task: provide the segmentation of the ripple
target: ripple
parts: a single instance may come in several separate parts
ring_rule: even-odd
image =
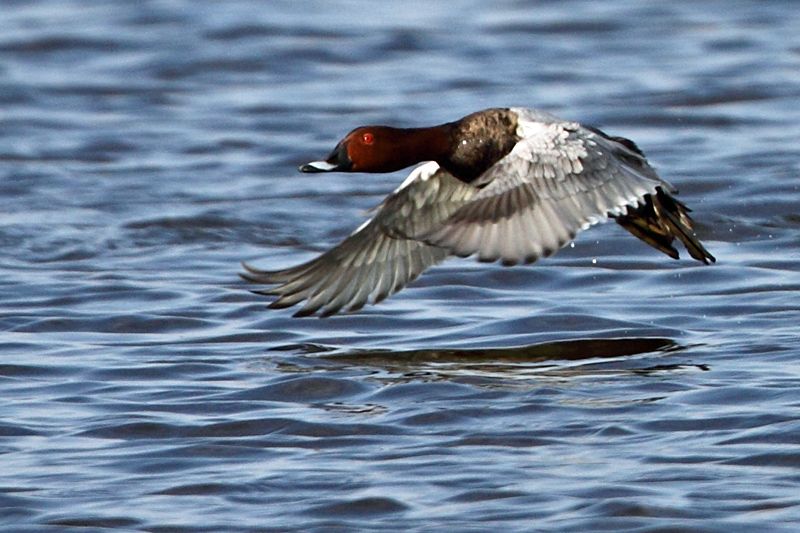
[[[373,516],[397,513],[405,511],[409,508],[401,502],[391,498],[379,497],[368,497],[358,499],[318,506],[309,511],[317,516],[332,517],[350,516],[362,519]]]
[[[348,380],[310,376],[289,379],[273,384],[230,395],[228,399],[255,400],[269,400],[290,402],[295,401],[320,401],[340,399],[351,397],[369,390],[367,386]]]
[[[163,316],[150,316],[138,314],[136,315],[121,315],[98,318],[82,317],[47,318],[39,319],[14,328],[13,331],[31,333],[66,332],[85,332],[139,334],[175,332],[183,332],[194,329],[206,329],[213,325],[213,321],[185,317]]]
[[[625,25],[617,21],[610,20],[594,19],[596,20],[574,21],[532,22],[511,22],[492,25],[489,30],[500,33],[514,33],[526,35],[547,34],[557,35],[562,34],[572,35],[579,34],[604,34],[617,32],[624,29]]]
[[[230,239],[230,235],[239,231],[241,223],[237,220],[214,213],[206,213],[189,216],[160,217],[146,220],[129,221],[123,228],[130,231],[130,239],[142,246],[149,244],[155,244],[162,245],[169,242],[184,244],[194,242],[201,242],[206,243],[210,241],[226,242]]]
[[[83,37],[51,35],[29,40],[0,43],[0,52],[8,52],[20,54],[50,54],[64,52],[114,52],[130,47],[130,44],[115,40]]]

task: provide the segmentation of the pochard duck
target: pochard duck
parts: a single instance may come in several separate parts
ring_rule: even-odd
[[[453,122],[425,128],[397,128],[385,126],[360,126],[345,136],[325,159],[300,166],[300,172],[392,172],[424,161],[376,209],[375,215],[334,248],[305,263],[281,270],[265,271],[244,264],[244,280],[277,286],[257,292],[278,297],[268,307],[285,308],[306,301],[295,316],[328,316],[341,311],[356,311],[368,303],[378,303],[418,277],[423,271],[451,256],[467,257],[476,254],[479,261],[501,261],[503,265],[530,263],[552,254],[574,239],[578,232],[610,218],[648,244],[676,260],[679,255],[672,242],[678,238],[693,258],[706,264],[716,260],[695,236],[688,208],[674,197],[675,189],[659,177],[635,142],[529,108],[494,108],[473,113]]]

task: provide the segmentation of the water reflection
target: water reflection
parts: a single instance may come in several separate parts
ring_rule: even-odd
[[[619,338],[614,337],[560,340],[513,347],[466,349],[438,348],[407,350],[341,348],[310,343],[277,347],[278,352],[294,352],[313,357],[285,358],[276,364],[276,369],[285,372],[300,372],[325,369],[358,368],[390,380],[404,381],[461,378],[466,377],[498,378],[504,381],[537,377],[541,378],[593,376],[617,373],[633,373],[644,375],[690,369],[708,370],[703,364],[665,363],[652,364],[654,355],[680,352],[686,348],[673,339],[662,337],[641,337]]]
[[[328,359],[374,364],[419,363],[457,363],[478,364],[491,362],[498,363],[539,363],[551,361],[578,361],[597,358],[612,358],[675,350],[680,349],[680,345],[672,339],[653,337],[636,337],[632,338],[599,338],[562,340],[515,347],[475,349],[425,349],[401,351],[383,350],[359,350],[341,354],[326,355]]]

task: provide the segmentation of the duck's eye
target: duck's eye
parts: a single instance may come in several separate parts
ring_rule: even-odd
[[[367,132],[362,134],[361,139],[364,144],[369,145],[373,144],[374,140],[374,137],[372,133]]]

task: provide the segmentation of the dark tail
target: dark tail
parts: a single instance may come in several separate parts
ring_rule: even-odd
[[[684,244],[692,258],[707,264],[717,260],[709,253],[695,235],[693,229],[693,222],[689,215],[690,209],[659,187],[656,191],[655,195],[649,194],[645,197],[645,205],[634,207],[627,207],[627,214],[614,217],[619,224],[635,236],[672,258],[679,259],[679,254],[673,244],[676,237]]]

